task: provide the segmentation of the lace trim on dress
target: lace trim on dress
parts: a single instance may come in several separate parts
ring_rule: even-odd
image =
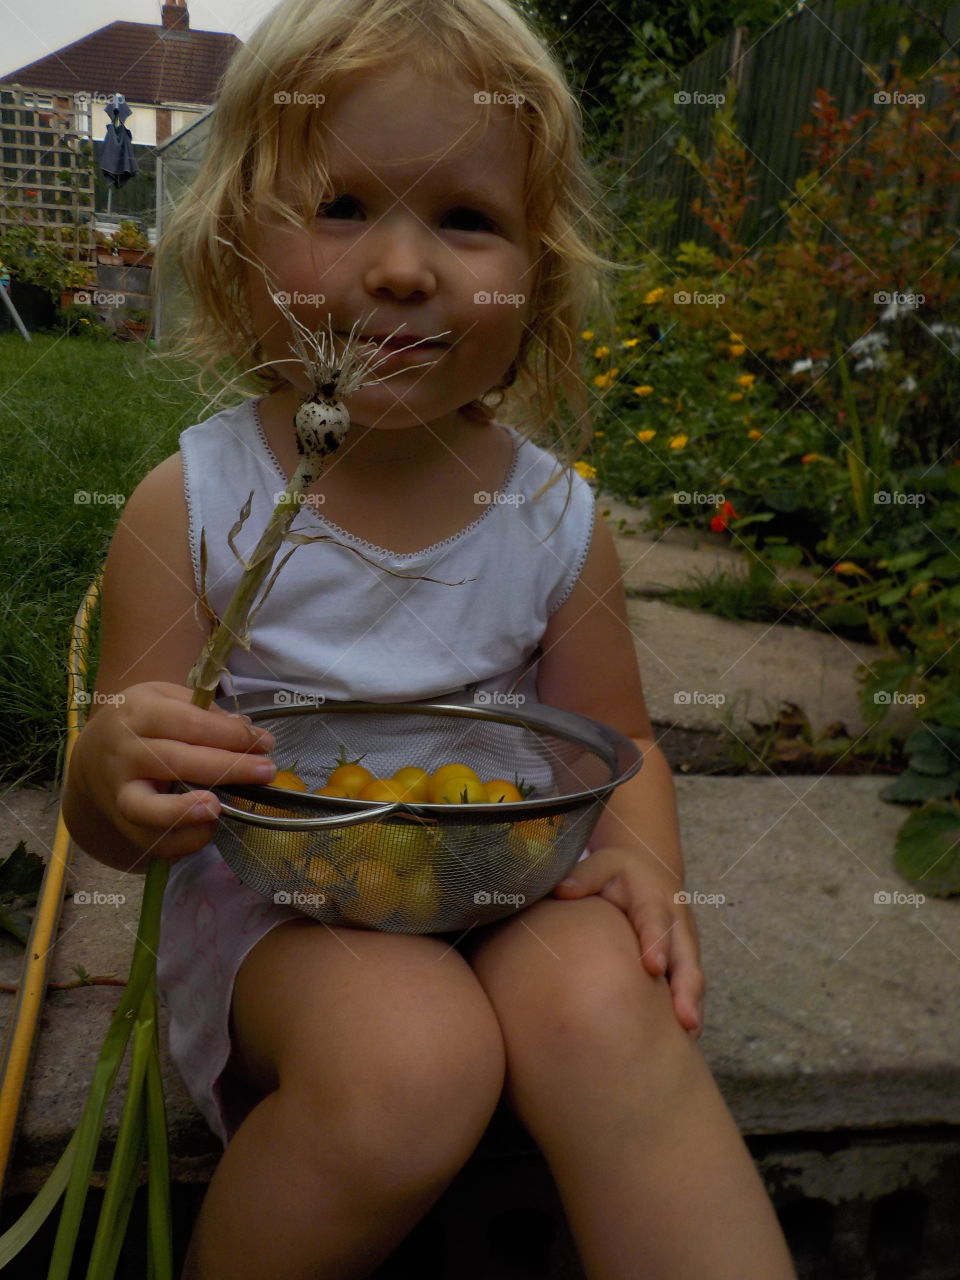
[[[372,543],[344,529],[323,515],[313,506],[305,503],[302,509],[319,523],[343,539],[370,552],[396,560],[409,560],[442,550],[456,543],[481,525],[501,503],[490,503],[481,515],[458,532],[436,543],[412,552],[398,552]],[[288,483],[288,478],[267,440],[260,417],[258,402],[252,399],[249,403],[252,410],[255,425],[260,444],[284,486]],[[511,489],[519,463],[521,439],[516,431],[507,424],[503,424],[512,436],[514,444],[512,460],[498,493]]]

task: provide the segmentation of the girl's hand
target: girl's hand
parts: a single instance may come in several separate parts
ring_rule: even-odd
[[[696,923],[689,905],[675,901],[674,896],[678,891],[676,877],[633,849],[608,846],[597,850],[576,865],[554,892],[559,898],[572,899],[595,893],[619,907],[628,917],[636,933],[640,946],[640,957],[648,972],[655,977],[666,975],[669,981],[676,1015],[680,1024],[698,1039],[703,1021],[704,978],[699,963],[699,944]]]
[[[205,710],[191,704],[191,690],[169,682],[147,682],[131,686],[109,703],[99,702],[78,739],[71,764],[72,787],[80,789],[120,835],[147,854],[174,860],[201,848],[212,839],[220,809],[216,796],[207,790],[184,794],[168,789],[175,779],[207,787],[223,783],[264,783],[275,775],[275,766],[265,756],[275,745],[271,736],[252,727],[246,719],[213,706]]]

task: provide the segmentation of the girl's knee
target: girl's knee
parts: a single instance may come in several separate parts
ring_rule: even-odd
[[[581,900],[563,901],[547,899],[523,913],[524,921],[510,922],[510,929],[493,936],[475,958],[478,975],[501,1021],[511,1055],[529,1050],[549,1058],[557,1054],[567,1063],[578,1053],[595,1062],[598,1054],[628,1042],[652,1041],[677,1027],[668,982],[650,975],[642,963],[638,939],[626,915],[612,904],[595,896]],[[511,981],[509,975],[520,970],[526,975],[523,985]]]
[[[491,1009],[491,1024],[459,1017],[453,1035],[436,1017],[411,1018],[403,1035],[384,1033],[368,1059],[345,1062],[332,1089],[329,1074],[320,1086],[302,1069],[281,1080],[278,1094],[287,1132],[293,1134],[302,1158],[332,1174],[355,1195],[388,1198],[446,1184],[463,1165],[479,1141],[502,1095],[505,1049]]]

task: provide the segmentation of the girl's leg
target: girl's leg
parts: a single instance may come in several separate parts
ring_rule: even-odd
[[[430,1207],[476,1146],[503,1090],[503,1038],[486,996],[463,958],[437,939],[324,927],[306,919],[278,926],[255,946],[237,974],[232,1009],[237,1059],[246,1078],[266,1094],[233,1136],[212,1179],[191,1240],[182,1280],[341,1280],[366,1276],[389,1254]]]
[[[587,1275],[596,1280],[792,1280],[796,1276],[777,1218],[747,1149],[696,1043],[675,1019],[666,978],[652,978],[640,963],[637,937],[623,912],[597,895],[576,901],[545,900],[493,929],[472,952],[473,966],[499,1018],[507,1052],[507,1097],[550,1163]]]

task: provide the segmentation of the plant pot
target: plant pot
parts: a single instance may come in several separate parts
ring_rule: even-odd
[[[127,265],[133,265],[138,263],[143,255],[143,251],[139,249],[130,248],[123,246],[119,246],[119,254],[123,263]]]
[[[121,261],[119,255],[105,249],[98,247],[96,251],[97,263],[103,265],[115,266],[120,265]]]
[[[122,326],[129,340],[146,341],[150,326],[146,323],[123,320]]]

